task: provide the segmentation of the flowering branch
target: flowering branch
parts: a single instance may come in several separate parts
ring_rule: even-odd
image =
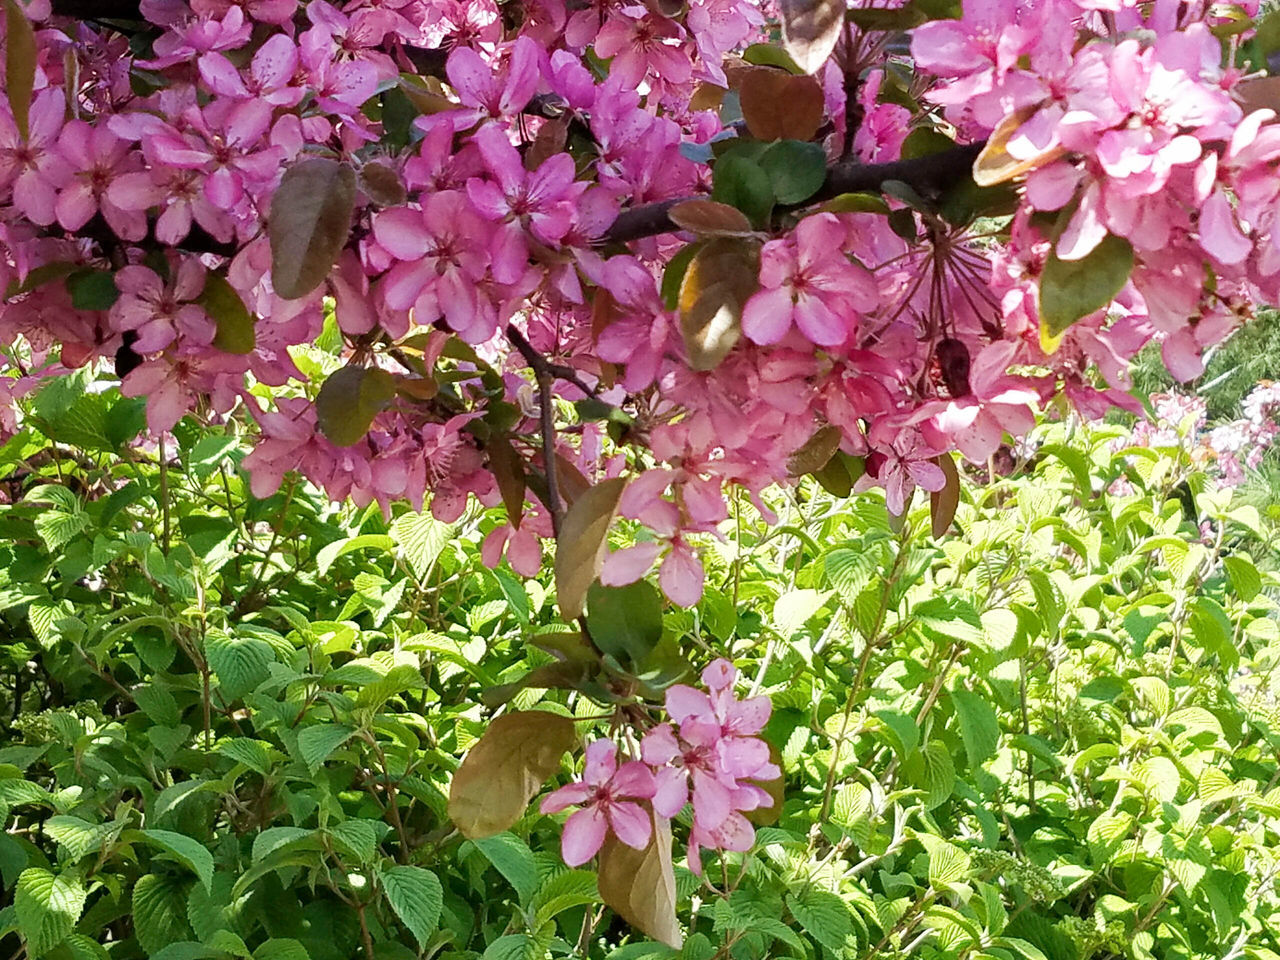
[[[901,181],[923,194],[935,193],[955,185],[970,174],[973,163],[986,144],[983,140],[934,154],[886,163],[866,164],[853,160],[839,160],[830,166],[824,186],[804,204],[808,206],[847,193],[880,189],[885,182]],[[669,218],[669,209],[691,197],[677,197],[623,211],[604,235],[607,242],[625,242],[680,230]]]

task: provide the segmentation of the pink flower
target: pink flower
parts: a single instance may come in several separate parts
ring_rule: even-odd
[[[819,214],[802,220],[791,239],[769,241],[761,253],[760,290],[747,301],[742,318],[743,333],[752,341],[765,345],[778,343],[795,326],[806,339],[819,346],[834,347],[844,343],[856,325],[859,313],[873,311],[880,301],[874,280],[864,268],[851,262],[840,249],[847,230],[833,214]]]
[[[1035,417],[1030,405],[1039,401],[1039,395],[1025,380],[1008,375],[1006,371],[1013,361],[1018,345],[1011,341],[999,341],[984,348],[973,363],[968,376],[972,394],[949,401],[944,410],[933,417],[933,425],[973,462],[982,463],[998,448],[1006,432],[1015,437],[1027,434],[1035,426]]]
[[[53,223],[56,217],[56,193],[71,177],[73,170],[57,146],[58,136],[63,124],[65,100],[61,90],[49,88],[36,95],[30,107],[28,136],[24,141],[8,108],[0,109],[0,187],[12,186],[12,205],[24,216],[36,224],[46,226]]]
[[[205,53],[199,60],[199,70],[202,81],[216,94],[237,99],[260,99],[274,106],[293,107],[299,103],[305,92],[302,88],[291,85],[299,63],[298,47],[288,36],[277,34],[265,42],[256,52],[249,66],[247,79],[223,54],[215,52]]]
[[[597,740],[587,746],[583,779],[560,788],[543,799],[539,810],[545,814],[558,812],[573,804],[580,807],[565,823],[562,838],[562,856],[567,865],[576,867],[585,863],[597,853],[611,830],[624,844],[642,850],[649,842],[652,831],[651,817],[641,805],[628,801],[653,797],[656,788],[652,772],[642,762],[630,761],[617,766],[617,745],[608,740]]]
[[[653,14],[641,6],[625,8],[611,15],[595,38],[594,49],[599,57],[610,59],[610,76],[625,86],[634,88],[648,77],[657,88],[664,84],[683,84],[691,78],[692,64],[688,53],[679,43],[685,36],[684,30],[673,20]]]
[[[183,259],[178,266],[174,278],[167,282],[149,267],[138,265],[124,267],[115,274],[115,283],[121,294],[109,312],[113,323],[122,330],[134,330],[139,335],[133,349],[140,354],[156,353],[168,347],[178,336],[191,345],[206,346],[211,344],[216,333],[216,326],[202,307],[193,302],[204,289],[205,270],[195,259]]]
[[[510,48],[510,55],[504,66],[496,69],[470,47],[458,46],[450,54],[446,64],[446,71],[449,81],[466,109],[439,115],[448,118],[455,130],[465,129],[484,119],[510,117],[527,105],[537,91],[544,54],[534,41],[521,35]]]
[[[118,177],[138,169],[142,162],[141,156],[130,148],[128,142],[116,136],[105,126],[92,126],[85,121],[73,120],[64,126],[58,143],[64,158],[77,170],[74,176],[59,194],[56,205],[57,221],[67,230],[75,231],[83,227],[99,209],[114,233],[123,240],[137,241],[146,236],[147,228],[146,218],[141,209],[123,207],[112,200],[109,190]]]
[[[574,190],[575,167],[572,157],[566,153],[557,154],[547,159],[533,172],[526,171],[517,152],[504,132],[494,123],[483,126],[472,136],[494,181],[473,178],[467,182],[467,195],[476,209],[489,220],[527,222],[529,229],[542,243],[557,244],[568,230],[572,221],[574,196],[587,187],[585,183]]]
[[[869,434],[872,450],[866,461],[867,471],[858,481],[855,488],[862,491],[876,485],[884,486],[887,506],[891,515],[902,516],[917,485],[928,491],[941,490],[947,481],[943,472],[933,461],[940,451],[928,447],[916,429],[902,427],[882,418],[873,425]]]
[[[493,305],[481,296],[476,286],[488,271],[490,263],[489,244],[494,229],[478,217],[460,192],[431,193],[422,200],[422,210],[399,208],[383,211],[374,219],[373,232],[378,244],[401,263],[393,267],[383,282],[383,292],[387,305],[395,310],[414,309],[417,322],[425,325],[442,316],[467,342],[480,343],[492,336],[497,327],[497,315]]]

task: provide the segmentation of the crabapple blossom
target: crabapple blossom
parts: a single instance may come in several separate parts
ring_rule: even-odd
[[[655,787],[653,774],[646,764],[632,760],[617,764],[617,745],[609,740],[595,740],[586,747],[583,779],[560,788],[541,800],[540,811],[545,814],[559,812],[570,806],[580,807],[566,821],[562,836],[562,854],[567,865],[575,867],[584,864],[596,854],[610,832],[628,846],[641,850],[650,842],[652,823],[645,809],[634,801],[652,798]]]

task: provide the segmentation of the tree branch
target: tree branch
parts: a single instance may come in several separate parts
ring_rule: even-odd
[[[921,157],[878,164],[865,164],[852,160],[838,161],[830,166],[824,185],[804,206],[822,202],[845,193],[879,190],[886,181],[902,181],[924,195],[935,193],[957,184],[970,173],[973,163],[985,145],[985,140]],[[681,197],[664,200],[623,211],[603,237],[606,242],[625,242],[679,230],[667,214],[674,205],[693,198]]]

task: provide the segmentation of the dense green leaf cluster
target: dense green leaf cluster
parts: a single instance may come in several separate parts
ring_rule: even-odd
[[[678,909],[689,960],[896,957],[1051,960],[1276,957],[1280,952],[1280,693],[1280,631],[1271,545],[1278,517],[1199,487],[1183,455],[1121,448],[1118,431],[1068,434],[1044,426],[1040,456],[1018,476],[963,488],[955,536],[935,542],[922,505],[895,531],[874,499],[834,500],[814,485],[776,503],[783,522],[766,528],[742,502],[736,531],[708,557],[710,589],[697,609],[658,611],[653,589],[634,586],[607,603],[591,605],[592,630],[615,663],[637,671],[661,650],[659,687],[716,655],[729,655],[775,706],[766,734],[786,771],[782,809],[761,817],[756,848],[693,875],[677,850]],[[500,702],[574,718],[584,736],[649,710],[642,699],[601,687],[598,700],[556,689],[566,628],[555,619],[552,584],[482,567],[477,543],[497,518],[470,514],[455,528],[423,516],[336,507],[300,484],[258,502],[237,468],[243,447],[232,429],[179,424],[176,447],[122,451],[140,426],[140,406],[79,376],[57,382],[36,396],[23,429],[0,449],[0,610],[7,637],[0,645],[0,948],[6,957],[283,959],[673,957],[600,906],[595,872],[560,863],[558,821],[529,809],[511,830],[483,840],[462,838],[447,815],[450,777]],[[1121,477],[1132,493],[1107,493]]]

